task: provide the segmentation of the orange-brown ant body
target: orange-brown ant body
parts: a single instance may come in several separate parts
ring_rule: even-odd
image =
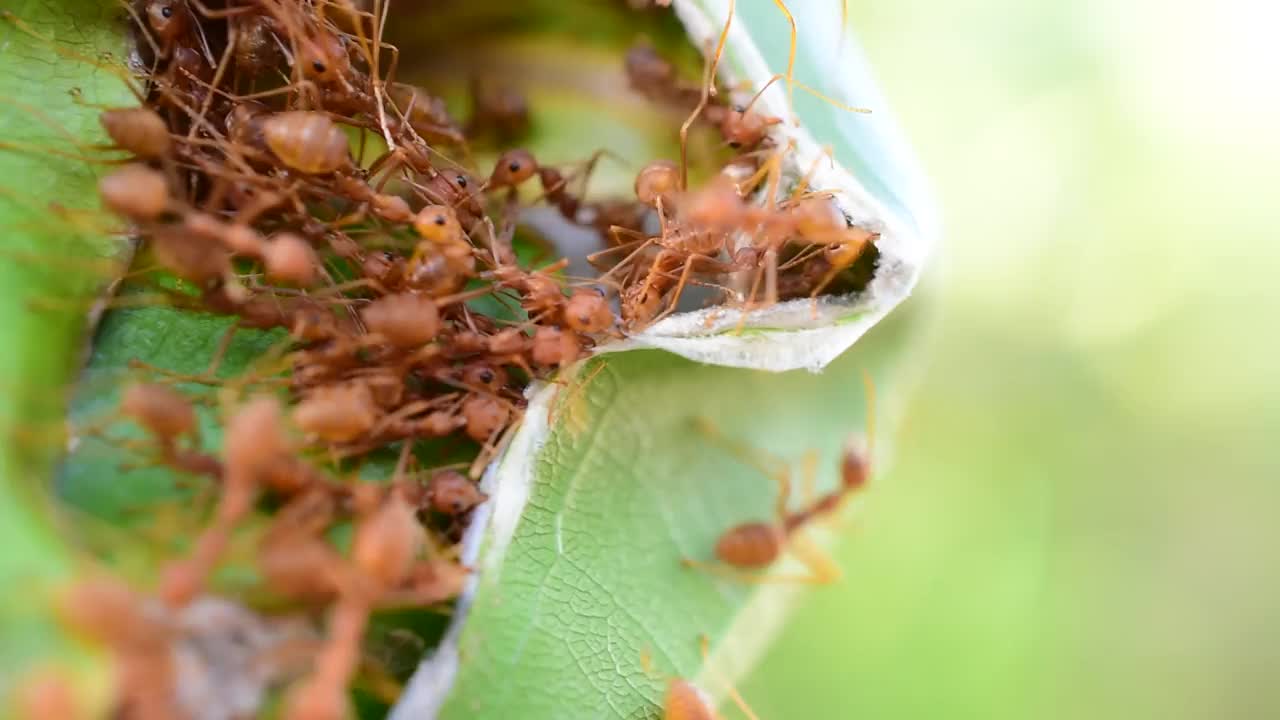
[[[750,582],[790,580],[823,584],[832,582],[840,577],[840,569],[814,547],[793,542],[796,533],[814,520],[837,512],[851,495],[865,488],[871,476],[871,455],[856,447],[848,447],[841,457],[839,486],[794,511],[788,508],[791,486],[789,473],[781,463],[756,450],[745,448],[730,441],[705,420],[698,423],[702,431],[760,469],[778,483],[780,491],[775,503],[775,518],[771,521],[751,521],[734,526],[720,535],[715,546],[715,554],[722,566],[684,559],[686,565],[723,573]],[[810,572],[800,576],[774,576],[743,573],[767,568],[777,561],[789,547]],[[869,375],[863,374],[868,407],[867,422],[868,448],[874,437],[874,387]]]

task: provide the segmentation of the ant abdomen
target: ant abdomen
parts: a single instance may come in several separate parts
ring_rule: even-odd
[[[136,221],[151,221],[159,218],[170,206],[170,192],[167,180],[163,174],[142,164],[130,164],[102,178],[97,186],[103,202],[113,212]]]
[[[349,142],[345,133],[324,113],[305,111],[287,111],[273,115],[263,123],[263,135],[268,148],[289,168],[307,174],[327,174],[350,166]]]
[[[785,540],[784,532],[775,525],[761,522],[749,522],[734,527],[725,532],[716,543],[715,555],[729,565],[742,568],[761,568],[769,566],[780,556]]]
[[[361,311],[361,317],[369,329],[397,347],[409,348],[423,345],[435,338],[440,328],[440,314],[436,303],[429,298],[411,294],[400,294],[385,297],[375,301]]]
[[[446,470],[433,474],[428,482],[426,494],[431,508],[437,512],[448,515],[457,516],[465,513],[486,500],[487,496],[476,487],[475,483],[459,472],[452,470]]]
[[[613,325],[614,317],[607,300],[602,293],[588,289],[582,289],[574,292],[564,307],[564,322],[571,330],[581,333],[597,333],[606,330]]]
[[[663,720],[715,720],[716,716],[709,699],[698,687],[686,680],[679,678],[673,678],[669,680],[663,703]]]
[[[142,107],[105,110],[99,116],[100,122],[110,138],[117,146],[143,159],[153,160],[169,156],[173,146],[167,124],[154,110]]]
[[[165,386],[147,383],[129,385],[121,401],[121,412],[132,418],[158,438],[170,441],[180,436],[191,433],[196,429],[196,421],[195,414],[190,402],[179,393]]]

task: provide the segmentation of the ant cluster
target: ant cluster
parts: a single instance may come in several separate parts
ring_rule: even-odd
[[[388,3],[341,0],[127,0],[137,46],[128,80],[141,101],[137,107],[104,109],[99,119],[115,150],[128,154],[98,185],[102,202],[141,241],[142,257],[165,271],[153,284],[176,307],[235,318],[235,327],[287,333],[286,346],[263,376],[230,380],[227,387],[284,386],[287,392],[235,399],[225,420],[221,453],[201,448],[192,401],[165,382],[136,383],[125,390],[120,412],[147,431],[156,460],[182,473],[207,478],[219,493],[212,517],[184,558],[165,567],[152,606],[111,584],[84,585],[68,604],[70,618],[116,651],[125,714],[142,718],[180,717],[165,620],[202,594],[232,543],[233,533],[259,507],[275,508],[255,554],[259,576],[272,594],[328,611],[327,636],[310,672],[289,690],[285,718],[343,717],[369,614],[378,608],[446,602],[459,592],[467,573],[453,547],[472,509],[486,499],[474,480],[523,411],[524,388],[581,359],[601,343],[642,329],[677,310],[688,285],[709,287],[719,303],[750,309],[789,299],[857,289],[875,258],[875,234],[852,225],[829,196],[801,184],[782,198],[782,171],[790,149],[772,130],[785,121],[754,109],[756,101],[714,86],[728,24],[700,82],[684,81],[674,64],[643,43],[626,52],[623,69],[632,89],[652,102],[685,112],[679,162],[654,159],[636,173],[633,198],[591,200],[569,188],[589,175],[605,149],[575,168],[546,166],[528,149],[506,147],[488,173],[474,166],[469,143],[476,138],[517,139],[528,127],[528,108],[520,94],[475,82],[472,118],[463,124],[429,91],[395,79],[400,50],[382,41]],[[518,263],[515,240],[521,209],[543,201],[571,223],[596,231],[601,248],[586,258],[600,275],[570,279],[567,258],[535,268]],[[779,521],[727,535],[717,552],[731,565],[767,566],[792,530],[836,504],[835,495],[802,514],[787,514],[781,500]],[[469,474],[450,467],[420,476],[411,471],[413,444],[429,438],[480,446]],[[332,470],[338,460],[363,457],[396,443],[402,451],[392,483],[342,483]],[[724,166],[700,187],[690,187],[685,146],[696,123],[723,138]],[[327,533],[343,521],[355,527],[349,552],[336,550]],[[32,36],[40,35],[7,12],[6,19]]]

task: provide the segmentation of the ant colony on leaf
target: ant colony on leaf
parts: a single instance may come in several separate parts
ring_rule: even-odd
[[[140,104],[99,110],[108,145],[48,149],[104,166],[98,186],[102,206],[140,248],[115,297],[227,320],[225,334],[198,374],[132,359],[112,417],[79,431],[129,452],[131,465],[171,470],[199,510],[186,543],[169,543],[152,583],[126,583],[102,572],[73,584],[59,602],[67,624],[107,647],[115,665],[114,716],[133,718],[244,717],[269,707],[291,720],[347,717],[354,685],[380,702],[393,703],[406,677],[372,662],[361,642],[377,612],[394,608],[447,608],[472,573],[458,561],[460,539],[475,509],[487,501],[476,480],[525,411],[524,388],[678,311],[713,305],[745,310],[863,289],[875,264],[877,235],[849,223],[828,192],[781,180],[792,149],[781,132],[790,120],[761,113],[755,96],[716,83],[728,25],[698,64],[696,49],[651,41],[681,31],[668,3],[615,3],[643,33],[599,75],[656,119],[663,156],[626,156],[608,133],[577,157],[556,156],[555,125],[523,83],[541,82],[500,57],[501,43],[468,43],[460,37],[389,38],[388,0],[122,0],[135,45],[128,67],[63,45],[24,18],[5,12],[10,29],[69,63],[89,63],[126,81]],[[777,518],[726,532],[715,552],[730,568],[767,566],[799,526],[838,503],[835,494],[797,512],[785,508],[785,488]],[[405,27],[486,29],[446,3],[401,4]],[[258,619],[236,646],[214,642],[208,602],[217,598]],[[72,706],[55,672],[31,681],[28,708]],[[689,685],[673,680],[665,717],[711,717]],[[249,362],[229,359],[238,334],[270,337],[269,347]],[[387,468],[385,483],[361,483],[356,476],[371,466]],[[609,191],[588,191],[589,181],[619,170]],[[548,226],[584,239],[570,253]],[[228,692],[194,692],[188,686],[222,682]]]

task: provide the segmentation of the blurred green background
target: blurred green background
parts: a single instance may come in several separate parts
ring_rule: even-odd
[[[893,466],[868,497],[841,558],[848,575],[841,585],[812,593],[786,635],[742,689],[762,718],[1045,717],[1280,717],[1280,574],[1275,557],[1280,489],[1280,378],[1277,373],[1280,248],[1276,211],[1280,177],[1280,4],[1245,0],[1022,2],[1015,0],[849,0],[849,16],[938,192],[946,229],[932,284],[936,328],[930,360],[906,418]]]

